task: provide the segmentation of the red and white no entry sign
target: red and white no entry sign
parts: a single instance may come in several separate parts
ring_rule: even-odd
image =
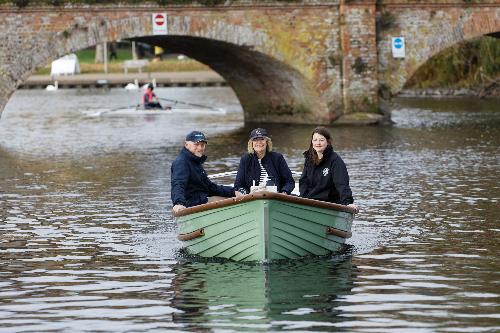
[[[156,14],[156,16],[154,18],[154,23],[159,26],[163,26],[161,25],[165,24],[165,16],[162,14]]]
[[[167,24],[167,14],[165,13],[153,13],[152,16],[152,25],[153,35],[165,35],[168,33]]]

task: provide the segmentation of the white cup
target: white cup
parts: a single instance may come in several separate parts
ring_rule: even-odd
[[[266,186],[251,186],[250,189],[250,193],[258,192],[263,191],[267,190],[266,189]]]
[[[266,186],[265,190],[269,192],[277,193],[277,186]]]

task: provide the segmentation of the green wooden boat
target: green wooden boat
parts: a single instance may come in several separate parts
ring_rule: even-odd
[[[226,199],[188,208],[176,214],[179,231],[178,239],[182,240],[188,253],[205,257],[219,257],[239,261],[269,261],[283,259],[294,259],[311,256],[321,256],[340,251],[346,239],[351,236],[351,227],[355,210],[346,206],[288,195],[263,191],[239,197]]]

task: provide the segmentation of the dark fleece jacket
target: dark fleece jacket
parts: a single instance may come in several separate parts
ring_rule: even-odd
[[[346,205],[351,204],[354,202],[349,184],[349,176],[344,162],[338,154],[334,152],[332,147],[328,145],[319,164],[315,165],[307,151],[304,153],[305,159],[304,169],[300,178],[299,183],[300,196],[302,197],[324,201]]]
[[[190,207],[206,203],[208,202],[208,196],[234,197],[234,188],[227,186],[218,185],[210,181],[202,165],[208,156],[197,157],[184,147],[172,164],[171,169],[171,197],[173,205],[179,204]]]

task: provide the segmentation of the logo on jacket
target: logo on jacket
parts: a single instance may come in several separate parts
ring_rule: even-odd
[[[329,169],[328,168],[324,168],[322,172],[323,174],[323,176],[327,176],[329,172]]]

